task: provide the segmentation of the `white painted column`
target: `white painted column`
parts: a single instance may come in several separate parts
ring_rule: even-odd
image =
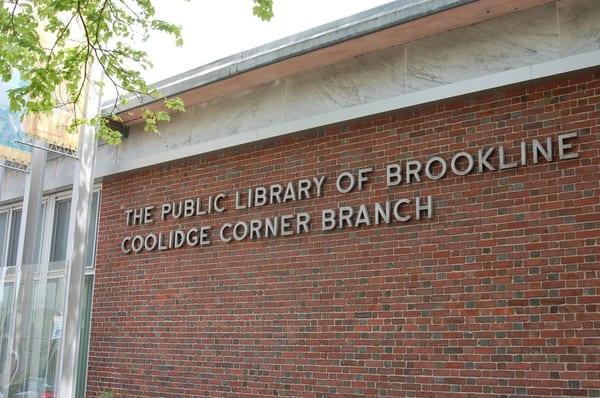
[[[89,216],[90,212],[94,179],[94,168],[97,143],[96,138],[96,130],[89,126],[83,126],[80,132],[79,143],[79,158],[77,162],[74,177],[68,237],[66,270],[66,288],[65,305],[63,315],[63,327],[57,388],[57,397],[64,398],[74,398],[76,391],[78,356],[81,338],[80,334],[82,302],[85,268],[84,258]],[[85,112],[85,118],[95,117],[100,112],[101,98],[100,94],[95,92],[95,87],[91,86],[88,91],[88,99]],[[92,81],[99,81],[102,77],[98,65],[92,65]]]

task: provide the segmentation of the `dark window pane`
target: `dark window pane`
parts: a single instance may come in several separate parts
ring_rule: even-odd
[[[89,224],[86,238],[85,251],[85,255],[84,259],[86,267],[93,267],[94,263],[96,244],[96,237],[98,218],[98,212],[99,192],[94,192],[92,198],[89,220]]]
[[[70,209],[71,201],[70,199],[56,201],[53,222],[51,245],[50,260],[52,262],[66,261],[66,255]]]
[[[85,390],[87,371],[90,331],[92,303],[93,281],[93,276],[88,274],[85,278],[84,290],[82,298],[83,302],[80,346],[78,356],[79,356],[77,374],[76,385],[77,397],[83,397]]]
[[[35,249],[33,263],[35,264],[39,264],[40,260],[42,243],[43,229],[45,216],[45,212],[46,208],[45,204],[42,204],[41,207],[38,220],[35,239]]]
[[[21,217],[22,211],[20,209],[12,211],[12,216],[9,235],[9,242],[8,251],[7,266],[15,266],[16,264],[19,236],[21,221]]]
[[[0,213],[0,266],[5,266],[4,258],[5,252],[7,248],[8,236],[7,226],[8,222],[8,212],[3,212],[5,213]]]

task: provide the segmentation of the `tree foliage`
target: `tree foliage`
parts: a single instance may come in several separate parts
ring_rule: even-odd
[[[105,76],[106,85],[113,89],[117,100],[112,113],[118,112],[118,107],[134,96],[143,99],[149,96],[157,98],[161,95],[149,87],[142,75],[143,70],[151,67],[152,63],[147,53],[139,48],[139,43],[148,39],[152,34],[163,33],[173,37],[176,45],[181,46],[183,42],[181,27],[174,23],[157,18],[152,0],[4,0],[0,12],[0,78],[6,83],[17,73],[25,84],[8,92],[12,112],[46,113],[58,108],[70,109],[75,113],[70,129],[75,130],[84,123],[97,126],[98,136],[110,143],[116,144],[120,142],[120,133],[111,129],[105,117],[97,117],[89,120],[77,113],[77,107],[73,106],[81,101],[85,93],[86,84],[90,82],[89,69],[93,62],[97,62]],[[153,111],[144,107],[142,114],[147,132],[158,132],[158,123],[170,120],[170,112],[181,112],[186,109],[180,98],[168,98],[163,101],[167,111]],[[253,0],[253,14],[265,21],[273,17],[272,0]],[[99,88],[103,82],[91,82]],[[109,87],[103,87],[106,94]]]

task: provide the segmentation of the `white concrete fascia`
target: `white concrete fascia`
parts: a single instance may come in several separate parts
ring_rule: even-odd
[[[600,65],[600,50],[545,62],[492,74],[402,95],[370,103],[347,107],[343,109],[311,116],[234,135],[142,157],[132,160],[110,165],[99,164],[97,168],[97,178],[129,171],[189,157],[196,156],[220,150],[319,127],[409,107],[482,91],[588,68]]]

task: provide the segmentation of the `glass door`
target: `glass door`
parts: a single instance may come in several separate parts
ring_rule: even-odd
[[[54,398],[58,379],[58,373],[63,331],[64,308],[66,293],[65,271],[67,256],[67,245],[70,208],[70,198],[62,193],[48,197],[44,205],[36,239],[35,263],[16,267],[14,263],[20,222],[20,209],[0,209],[0,374],[0,398],[18,396],[29,397]],[[93,194],[89,233],[87,240],[85,260],[86,273],[82,306],[81,343],[79,352],[77,386],[78,396],[84,397],[90,326],[99,195],[98,191]],[[30,280],[23,280],[22,275],[30,275]],[[22,292],[15,291],[15,285]]]

